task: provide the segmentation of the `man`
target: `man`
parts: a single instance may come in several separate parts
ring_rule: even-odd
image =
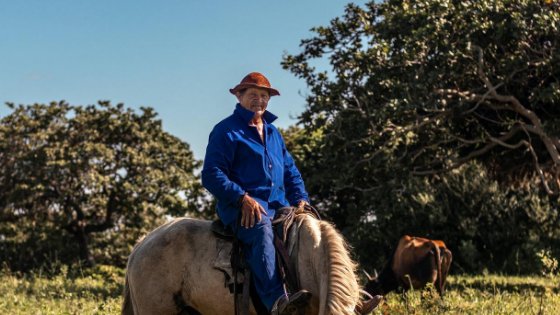
[[[306,305],[310,297],[310,293],[303,290],[288,297],[285,293],[275,260],[275,251],[273,243],[273,231],[271,222],[277,209],[290,205],[300,207],[309,202],[302,178],[292,159],[278,130],[271,124],[277,117],[266,110],[270,97],[280,95],[277,89],[272,88],[267,78],[260,73],[252,72],[243,78],[239,84],[229,91],[237,97],[238,102],[232,115],[219,122],[210,134],[202,172],[202,182],[205,188],[217,198],[217,213],[224,224],[230,226],[243,244],[244,255],[251,270],[253,282],[261,300],[272,314],[289,314],[286,309],[301,308]]]

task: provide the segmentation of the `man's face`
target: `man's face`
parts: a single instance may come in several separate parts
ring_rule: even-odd
[[[259,117],[263,115],[267,107],[268,102],[270,98],[269,92],[265,89],[255,88],[249,88],[243,92],[245,93],[237,93],[236,95],[240,104],[245,108],[255,113],[255,117]]]

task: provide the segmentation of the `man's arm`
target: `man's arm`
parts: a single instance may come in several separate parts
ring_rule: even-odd
[[[297,206],[299,207],[303,205],[302,203],[309,203],[309,199],[307,191],[306,191],[303,179],[299,171],[296,166],[294,161],[291,155],[283,142],[284,174],[284,185],[286,189],[286,197],[291,205]]]
[[[203,186],[220,201],[240,206],[239,203],[245,192],[239,185],[229,179],[228,175],[232,165],[235,149],[235,144],[229,136],[224,132],[216,128],[210,133],[208,145],[206,151],[203,168],[201,176]]]

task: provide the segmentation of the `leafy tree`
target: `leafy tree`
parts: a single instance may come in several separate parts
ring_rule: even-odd
[[[142,108],[140,114],[119,104],[115,106],[106,101],[91,106],[73,106],[63,101],[58,103],[14,106],[8,103],[13,112],[0,120],[0,223],[0,243],[3,259],[24,268],[40,264],[47,258],[65,260],[77,257],[90,264],[94,263],[94,257],[122,264],[138,237],[162,221],[167,215],[176,216],[190,212],[198,215],[202,209],[202,190],[194,171],[199,165],[186,143],[164,131],[152,108]]]
[[[560,12],[556,5],[547,5],[540,1],[493,1],[425,0],[415,1],[389,0],[379,4],[371,2],[363,8],[348,4],[345,16],[333,20],[329,26],[315,28],[316,36],[302,41],[303,52],[296,55],[285,55],[283,66],[306,81],[312,90],[307,100],[309,107],[301,118],[306,127],[324,132],[326,152],[337,152],[333,165],[346,165],[343,169],[349,176],[338,181],[339,187],[352,186],[367,189],[383,185],[386,178],[375,176],[363,176],[368,182],[353,182],[357,174],[376,174],[389,163],[402,172],[424,175],[446,172],[473,160],[482,161],[496,177],[510,183],[527,184],[537,175],[549,194],[558,194],[560,181],[560,108],[560,68],[556,66],[560,60]],[[313,59],[329,58],[333,71],[318,71],[312,64]]]
[[[370,2],[363,8],[349,3],[344,16],[332,20],[329,26],[314,28],[316,35],[301,42],[302,53],[284,56],[283,67],[306,81],[311,90],[307,98],[308,107],[299,119],[304,129],[293,128],[287,131],[287,142],[298,161],[314,203],[323,205],[327,216],[350,238],[358,253],[389,253],[403,233],[444,239],[459,254],[456,261],[463,271],[474,271],[486,268],[499,271],[530,272],[537,250],[549,246],[556,255],[560,254],[558,222],[558,194],[560,190],[560,106],[560,69],[556,65],[560,59],[560,11],[557,4],[548,4],[538,1],[459,1],[425,0],[415,1],[389,0],[382,3]],[[371,258],[360,256],[362,262],[379,264],[386,257]],[[331,69],[319,69],[317,60],[328,59]]]

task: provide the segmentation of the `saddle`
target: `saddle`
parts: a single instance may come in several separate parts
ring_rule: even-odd
[[[211,229],[217,239],[216,244],[218,250],[218,254],[214,262],[214,268],[223,272],[225,277],[225,286],[229,288],[231,294],[235,294],[236,310],[237,315],[237,303],[241,303],[242,312],[247,312],[249,308],[249,295],[250,295],[258,314],[268,314],[266,307],[262,304],[250,282],[250,272],[246,265],[241,249],[232,229],[225,225],[219,219],[212,222]],[[281,277],[289,292],[295,292],[299,291],[299,283],[296,270],[289,258],[296,244],[291,244],[290,248],[287,247],[289,239],[297,237],[299,226],[292,229],[293,224],[297,215],[302,214],[308,214],[320,220],[320,216],[317,210],[309,205],[307,205],[302,208],[290,207],[281,208],[276,211],[276,215],[272,223],[275,234],[274,239],[274,243],[277,255],[277,259]],[[243,292],[241,297],[238,296]]]
[[[229,226],[225,226],[221,220],[217,219],[213,221],[211,225],[211,229],[215,236],[221,239],[234,241],[233,240],[234,236],[234,234],[232,230]]]

